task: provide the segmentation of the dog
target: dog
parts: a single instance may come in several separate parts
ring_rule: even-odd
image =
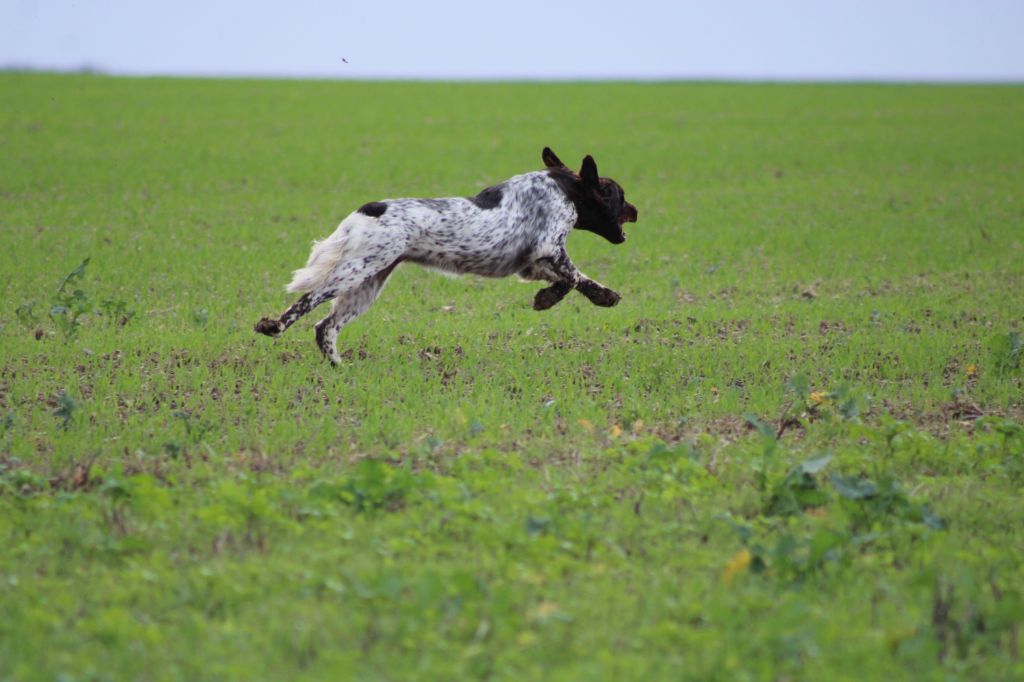
[[[345,218],[331,236],[315,243],[305,267],[295,271],[286,291],[304,294],[277,319],[263,318],[255,326],[255,332],[276,337],[323,302],[333,300],[331,312],[316,325],[316,341],[324,356],[336,365],[341,361],[335,342],[341,328],[371,307],[394,268],[406,261],[453,273],[500,277],[516,274],[525,280],[550,282],[534,296],[533,309],[548,310],[575,288],[597,306],[612,307],[620,301],[620,294],[584,275],[574,266],[564,247],[570,229],[581,229],[596,233],[616,245],[626,240],[623,224],[638,221],[637,208],[626,201],[622,187],[610,178],[599,177],[596,162],[587,154],[578,173],[567,167],[547,146],[541,153],[546,169],[515,176],[470,198],[392,199],[367,203]]]

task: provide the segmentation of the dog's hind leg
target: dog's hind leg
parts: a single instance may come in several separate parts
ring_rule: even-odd
[[[255,325],[255,331],[272,337],[278,337],[300,318],[326,299],[318,296],[316,292],[307,292],[283,313],[279,319],[275,319],[264,317]]]
[[[404,246],[396,240],[387,241],[390,237],[382,233],[376,233],[373,241],[367,240],[368,253],[366,255],[348,254],[346,260],[337,265],[323,283],[316,288],[304,294],[277,319],[263,318],[255,326],[255,331],[273,337],[279,336],[300,318],[322,303],[360,287],[364,281],[386,270],[388,274],[401,260]]]
[[[255,325],[255,331],[275,338],[279,336],[303,316],[324,302],[334,297],[337,293],[337,289],[328,286],[304,294],[282,314],[279,319],[263,318]]]
[[[341,358],[337,350],[337,338],[341,328],[369,309],[380,293],[387,279],[401,260],[396,260],[393,264],[365,280],[356,288],[345,291],[334,300],[330,314],[316,324],[316,342],[322,353],[334,365],[340,364]]]

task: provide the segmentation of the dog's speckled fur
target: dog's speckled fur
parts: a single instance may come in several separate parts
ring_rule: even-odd
[[[549,309],[575,288],[598,306],[614,306],[620,298],[616,292],[586,277],[574,266],[565,250],[566,237],[572,228],[590,230],[617,244],[625,240],[621,225],[637,220],[637,209],[625,201],[621,187],[611,179],[599,177],[593,159],[587,155],[578,174],[567,168],[548,147],[541,154],[548,169],[516,176],[471,198],[399,199],[370,202],[345,218],[331,236],[315,244],[306,266],[295,272],[287,291],[305,293],[277,319],[264,318],[257,323],[255,331],[276,337],[316,306],[333,299],[332,312],[316,325],[316,341],[331,363],[341,362],[335,343],[340,328],[369,308],[394,268],[407,261],[455,273],[499,277],[516,274],[525,279],[551,282],[550,286],[536,293],[533,307],[537,310]]]

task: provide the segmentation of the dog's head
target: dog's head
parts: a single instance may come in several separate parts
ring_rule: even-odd
[[[549,170],[549,174],[557,181],[577,210],[577,220],[574,227],[594,232],[614,244],[625,242],[626,236],[622,227],[627,222],[637,222],[638,214],[636,207],[625,201],[623,188],[612,179],[599,177],[595,160],[589,155],[585,156],[578,174],[565,165],[550,148],[545,147],[541,158]]]

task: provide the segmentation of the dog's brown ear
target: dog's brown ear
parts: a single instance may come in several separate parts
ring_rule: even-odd
[[[565,168],[565,165],[549,147],[545,147],[542,152],[542,159],[547,168]]]
[[[596,163],[590,155],[586,155],[583,159],[580,172],[580,177],[582,178],[584,185],[590,186],[595,188],[599,186],[599,178]]]

